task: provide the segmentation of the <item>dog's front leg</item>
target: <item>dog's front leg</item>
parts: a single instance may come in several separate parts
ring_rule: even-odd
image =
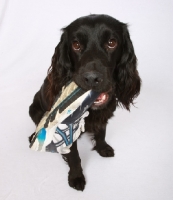
[[[68,178],[69,185],[73,188],[77,190],[81,190],[83,191],[85,187],[86,181],[85,183],[85,178],[83,174],[83,171],[81,165],[81,160],[79,156],[79,154],[77,148],[77,141],[75,141],[72,145],[71,149],[70,147],[71,152],[63,155],[64,160],[67,162],[70,168]]]
[[[103,126],[100,126],[98,130],[94,132],[94,139],[96,143],[95,147],[93,149],[97,151],[101,156],[106,157],[113,157],[114,155],[114,150],[111,146],[107,144],[105,140],[106,132],[106,125],[101,125]]]

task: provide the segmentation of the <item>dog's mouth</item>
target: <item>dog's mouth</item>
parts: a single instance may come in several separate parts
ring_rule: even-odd
[[[106,104],[109,98],[109,97],[108,93],[101,93],[99,96],[94,102],[92,106],[93,107],[98,107],[103,105]]]

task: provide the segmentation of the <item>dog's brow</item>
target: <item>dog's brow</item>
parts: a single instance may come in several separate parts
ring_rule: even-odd
[[[100,35],[103,37],[110,37],[110,35],[112,35],[111,31],[107,29],[106,29],[102,31],[101,30]]]
[[[99,32],[99,37],[103,40],[108,40],[114,38],[118,39],[116,38],[118,38],[118,34],[114,31],[108,28],[105,29]]]
[[[87,41],[88,36],[87,35],[86,33],[82,31],[79,31],[77,32],[73,35],[74,39],[77,39],[81,41],[82,40],[83,41]]]

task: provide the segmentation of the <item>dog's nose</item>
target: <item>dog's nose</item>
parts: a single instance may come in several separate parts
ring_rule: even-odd
[[[103,80],[103,75],[101,73],[97,72],[96,72],[90,71],[92,72],[87,72],[83,73],[83,76],[85,84],[87,84],[89,86],[95,86],[100,84]]]

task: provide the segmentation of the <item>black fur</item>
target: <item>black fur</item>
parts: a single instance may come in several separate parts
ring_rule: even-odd
[[[114,149],[108,145],[105,140],[107,122],[113,115],[113,113],[118,105],[121,105],[128,110],[130,110],[130,104],[133,104],[133,100],[139,95],[141,82],[136,66],[137,61],[133,46],[128,32],[127,25],[107,15],[90,15],[88,16],[79,18],[63,29],[63,33],[60,42],[55,49],[55,52],[52,58],[52,63],[47,76],[41,89],[37,92],[31,105],[29,111],[30,116],[35,123],[37,125],[45,112],[50,109],[54,99],[61,90],[62,86],[70,80],[75,81],[78,85],[84,89],[92,89],[101,93],[106,93],[108,96],[108,100],[103,105],[97,106],[93,105],[89,110],[90,114],[86,119],[86,131],[94,134],[95,145],[93,149],[97,151],[102,157],[110,157],[114,156]],[[85,179],[82,171],[81,162],[77,148],[77,142],[74,142],[71,148],[71,152],[63,156],[70,168],[68,180],[70,186],[78,190],[83,190],[85,186]],[[73,48],[80,44],[80,49]],[[112,49],[109,45],[113,45]]]

